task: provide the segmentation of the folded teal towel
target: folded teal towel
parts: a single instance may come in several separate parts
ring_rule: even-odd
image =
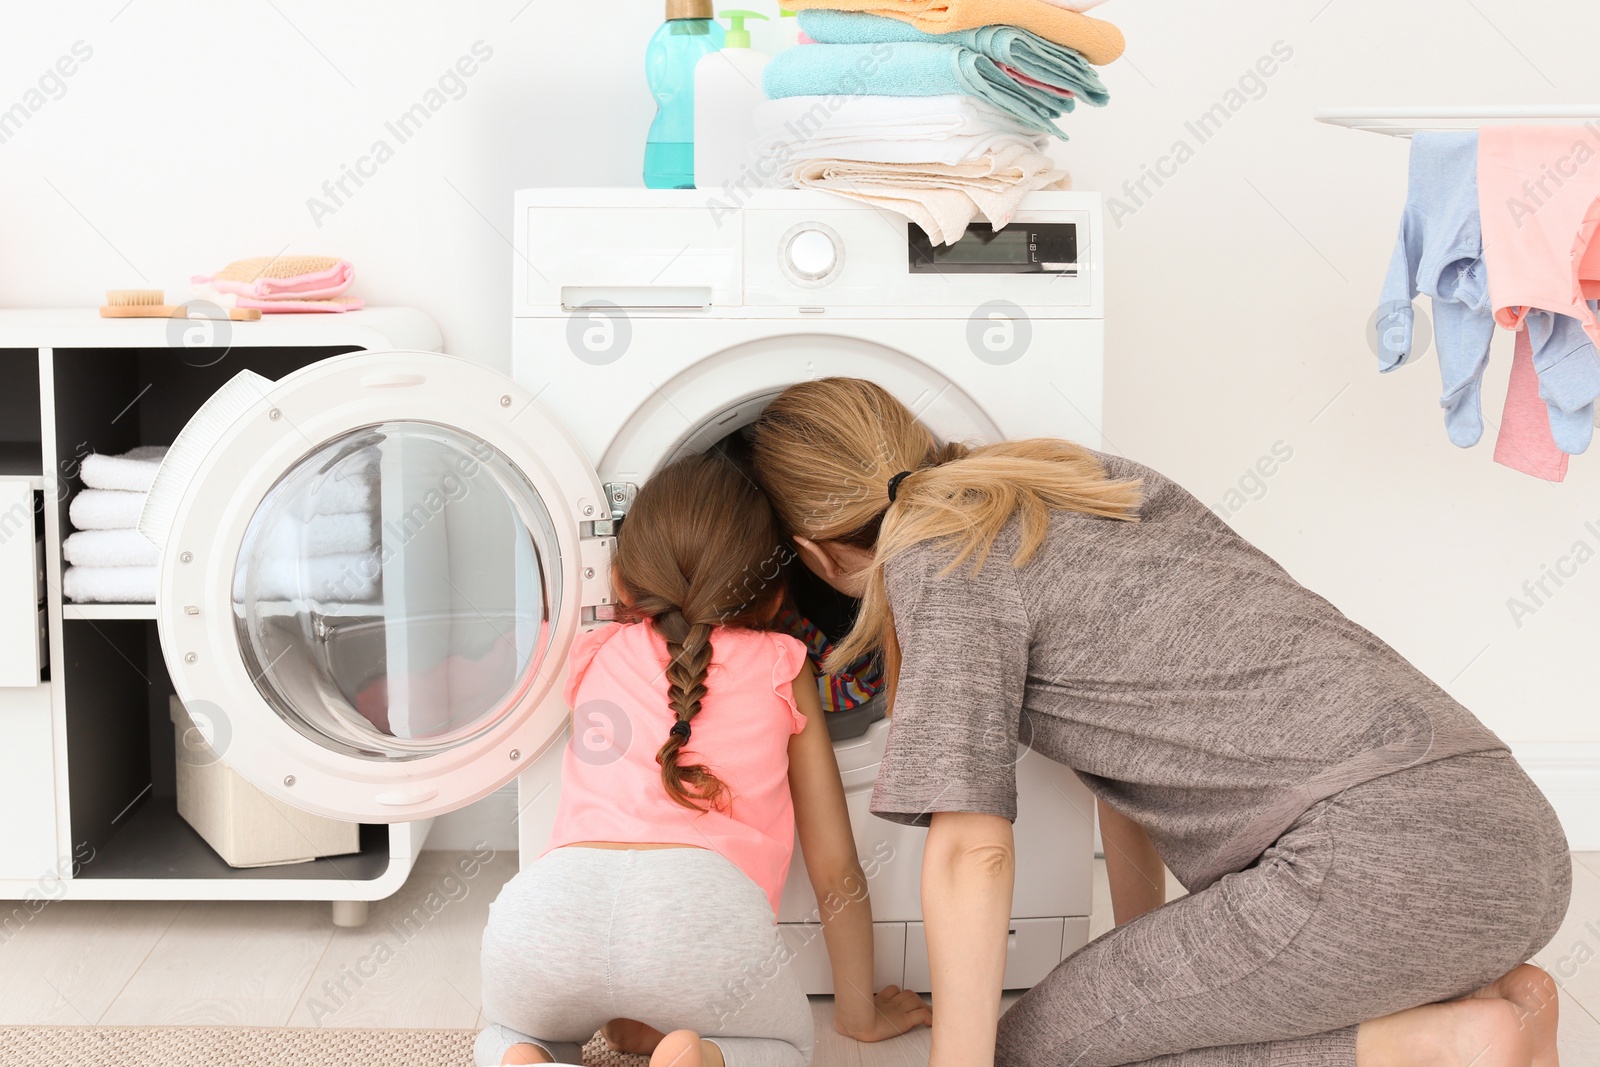
[[[1092,106],[1104,106],[1109,100],[1109,92],[1092,66],[1075,50],[1047,40],[1031,32],[1008,25],[991,25],[961,32],[938,35],[927,34],[897,19],[863,13],[810,7],[798,13],[800,29],[814,41],[827,44],[918,43],[944,43],[960,45],[1044,83],[1069,90]],[[1033,90],[1042,99],[1072,111],[1071,101],[1061,101],[1043,90]]]
[[[1066,135],[1050,120],[1062,114],[1059,103],[1040,99],[1047,94],[1027,89],[985,56],[957,44],[927,43],[811,44],[786,49],[773,58],[764,71],[764,90],[771,99],[799,96],[930,96],[957,93],[980,98],[1011,114],[1027,126],[1066,139]]]

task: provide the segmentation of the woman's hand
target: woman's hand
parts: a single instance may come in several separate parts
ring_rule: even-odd
[[[835,1028],[843,1035],[862,1042],[877,1042],[899,1036],[917,1027],[932,1025],[931,1008],[917,993],[890,984],[873,997],[873,1016],[864,1025],[850,1026],[848,1021],[835,1014]]]

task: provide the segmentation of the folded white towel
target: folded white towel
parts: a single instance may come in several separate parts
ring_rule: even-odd
[[[1054,6],[1081,13],[1085,12],[1102,4],[1106,0],[1041,0]]]
[[[167,450],[165,446],[141,446],[123,454],[117,455],[90,454],[81,459],[80,474],[86,488],[143,492],[150,490],[161,460]]]
[[[260,554],[264,557],[292,559],[364,552],[376,546],[375,518],[368,512],[337,514],[316,514],[301,523],[282,522],[272,531]]]
[[[77,530],[136,529],[148,493],[105,489],[83,489],[74,496],[69,506],[69,520]]]
[[[153,603],[156,598],[158,568],[154,566],[115,566],[99,567],[71,566],[65,572],[63,578],[63,593],[67,599],[81,603]]]
[[[376,552],[341,554],[300,559],[290,556],[270,557],[260,561],[249,572],[257,600],[283,600],[316,602],[365,603],[375,600],[381,580],[381,563]],[[233,594],[236,601],[243,599],[245,571],[236,572]]]
[[[342,461],[337,470],[317,483],[312,491],[293,502],[293,513],[302,520],[308,520],[315,515],[346,514],[371,511],[375,502],[378,479],[377,453],[370,449],[372,462],[362,465],[354,463],[360,456]]]
[[[821,189],[903,214],[921,227],[935,245],[953,243],[979,213],[997,229],[1009,223],[1027,192],[1045,188],[1067,188],[1071,178],[1046,155],[1032,150],[1017,150],[962,164],[880,164],[859,161],[822,159],[803,162],[793,171],[793,179],[798,186]]]
[[[159,549],[136,529],[109,529],[105,530],[80,530],[69,535],[63,542],[62,551],[64,559],[70,564],[82,567],[136,567],[155,566],[159,561]]]
[[[755,116],[758,133],[752,148],[763,169],[784,171],[777,184],[785,184],[792,170],[787,164],[826,158],[891,163],[962,163],[1014,146],[1041,149],[1050,141],[1047,135],[1016,120],[1012,115],[976,97],[955,94],[926,97],[851,96],[774,98],[758,105]]]

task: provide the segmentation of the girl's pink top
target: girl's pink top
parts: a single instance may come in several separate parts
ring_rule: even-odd
[[[656,757],[676,718],[668,703],[667,644],[649,623],[605,626],[579,635],[570,656],[565,697],[573,711],[572,738],[565,753],[558,811],[546,851],[581,841],[668,843],[704,847],[724,856],[766,892],[776,916],[794,845],[794,815],[788,781],[788,743],[807,723],[793,699],[792,685],[807,658],[804,644],[784,634],[728,628],[714,630],[706,696],[692,723],[691,737],[680,751],[680,765],[703,764],[727,785],[733,801],[727,810],[694,811],[673,801],[664,790]]]

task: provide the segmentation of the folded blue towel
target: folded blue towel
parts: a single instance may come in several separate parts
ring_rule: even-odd
[[[928,34],[901,20],[858,12],[811,8],[799,12],[800,29],[814,41],[825,44],[938,43],[958,44],[1049,85],[1069,90],[1092,106],[1103,106],[1110,100],[1108,91],[1095,70],[1077,50],[1054,43],[1026,30],[1006,25],[991,25],[965,31],[938,35]],[[1042,90],[1032,89],[1040,98],[1072,111],[1071,101],[1064,102]]]
[[[1049,120],[1062,114],[1059,104],[1041,101],[1042,93],[1024,87],[985,56],[957,44],[914,43],[876,44],[812,44],[786,49],[773,58],[764,71],[764,90],[771,99],[800,96],[931,96],[958,93],[980,98],[1011,114],[1027,126],[1066,139],[1066,135]]]

